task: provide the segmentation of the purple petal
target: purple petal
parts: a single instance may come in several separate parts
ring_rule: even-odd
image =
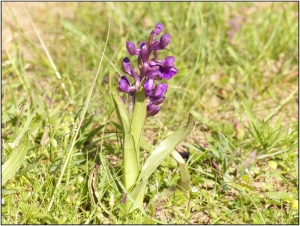
[[[119,82],[119,89],[124,92],[128,93],[130,90],[130,84],[128,78],[126,76],[122,76]]]
[[[159,69],[158,71],[159,68],[156,69],[158,70],[152,70],[147,72],[149,73],[147,73],[149,78],[153,79],[159,75]]]
[[[154,94],[153,96],[159,97],[163,96],[166,92],[168,88],[168,85],[164,83],[156,85],[153,93]]]
[[[139,53],[135,46],[135,44],[131,42],[127,42],[126,45],[128,52],[130,55],[138,55]]]
[[[147,62],[148,60],[148,52],[146,44],[145,46],[144,44],[141,48],[140,52],[140,56],[141,56],[143,62]]]
[[[146,91],[149,91],[153,89],[154,87],[154,80],[149,78],[147,78],[144,83],[144,87]]]
[[[157,97],[155,96],[151,96],[149,97],[150,103],[151,103],[155,105],[159,105],[160,104],[165,100],[165,96],[161,96]]]
[[[164,25],[161,23],[157,23],[155,27],[154,32],[156,35],[159,35],[162,31],[164,29]]]
[[[162,63],[161,63],[163,67],[168,67],[169,68],[174,67],[174,63],[175,59],[173,56],[169,56],[162,60]]]
[[[120,96],[120,98],[125,105],[126,105],[126,101],[124,97],[122,96]]]
[[[149,64],[151,67],[158,66],[161,64],[161,61],[152,59],[152,60],[149,61]]]
[[[129,58],[125,57],[123,60],[122,67],[123,71],[128,74],[131,75],[130,62]]]
[[[146,62],[142,63],[142,68],[140,69],[141,77],[140,79],[143,79],[144,76],[147,76],[148,72],[149,70],[150,72],[150,68],[147,60]],[[150,77],[151,79],[153,78],[151,77]]]
[[[156,50],[160,50],[161,49],[160,45],[160,41],[157,40],[155,41],[150,45],[150,49],[151,51]]]
[[[163,78],[167,80],[171,79],[178,71],[174,66],[173,68],[169,69],[163,69],[161,70],[160,68],[160,72],[163,74]]]
[[[134,79],[135,81],[135,85],[137,89],[140,83],[140,77],[137,73],[136,69],[134,68],[132,68],[131,71],[131,75]]]
[[[167,47],[170,41],[170,34],[166,33],[168,34],[163,34],[165,35],[161,36],[160,41],[160,49],[163,49]]]
[[[156,115],[160,110],[160,107],[156,105],[150,103],[150,104],[147,105],[147,117]]]
[[[139,46],[140,50],[145,44],[146,46],[146,42],[142,41]]]

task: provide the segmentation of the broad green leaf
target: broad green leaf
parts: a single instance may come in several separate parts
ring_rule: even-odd
[[[132,133],[128,133],[124,135],[123,144],[123,168],[124,182],[126,189],[129,189],[134,185],[139,174],[139,163],[137,157],[133,138],[131,134]]]
[[[157,168],[165,159],[167,157],[168,157],[175,148],[189,133],[192,129],[194,125],[194,120],[191,114],[190,113],[187,125],[185,127],[178,130],[172,134],[159,144],[153,151],[146,161],[141,170],[141,172],[138,181],[143,180],[143,181],[148,180],[148,179]]]
[[[226,171],[223,176],[224,183],[223,185],[223,189],[226,191],[230,189],[232,186],[233,188],[233,181],[228,172],[229,171]]]
[[[134,188],[130,195],[134,201],[135,202],[126,202],[127,208],[130,212],[136,208],[138,208],[142,209],[143,207],[143,203],[144,195],[146,187],[148,181],[144,181],[140,183],[139,184],[139,185]]]
[[[131,130],[130,125],[130,117],[125,105],[122,101],[119,96],[114,93],[113,92],[112,96],[117,113],[119,119],[123,129],[124,133],[130,133]]]
[[[145,187],[149,178],[152,174],[163,161],[171,154],[174,149],[190,132],[194,125],[194,119],[190,113],[187,125],[183,128],[178,130],[172,134],[163,141],[155,148],[146,161],[142,168],[138,179],[137,180],[134,188],[130,194],[134,198],[138,205],[138,206],[142,206],[145,189]]]
[[[133,115],[132,114],[131,132],[134,140],[137,158],[139,162],[139,152],[140,138],[143,131],[145,121],[147,112],[146,109],[147,108],[146,105],[145,90],[143,88],[136,93],[134,108]]]
[[[189,169],[181,155],[175,150],[173,150],[170,155],[171,155],[174,160],[177,161],[179,168],[180,180],[179,178],[178,184],[180,187],[186,190],[188,189],[190,182],[190,178]],[[146,141],[142,139],[141,142],[141,147],[145,149],[149,152],[152,152],[153,148],[154,150],[153,146]]]
[[[119,120],[122,126],[123,140],[123,168],[124,182],[126,189],[130,189],[134,184],[138,176],[140,167],[139,168],[139,163],[135,147],[135,145],[133,137],[131,133],[130,117],[125,105],[120,98],[120,97],[113,93],[112,96]]]
[[[271,191],[269,192],[265,192],[265,195],[270,198],[272,199],[281,200],[287,201],[291,201],[296,198],[292,195],[294,194],[284,192],[282,191]]]
[[[25,158],[25,156],[29,148],[28,149],[29,143],[28,138],[28,134],[24,134],[17,149],[18,150],[13,151],[8,160],[3,164],[2,169],[2,186],[11,178],[12,178],[21,166]]]

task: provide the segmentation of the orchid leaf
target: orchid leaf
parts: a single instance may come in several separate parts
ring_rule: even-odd
[[[129,133],[130,133],[131,130],[130,125],[130,119],[129,114],[124,103],[122,101],[119,96],[114,93],[112,95],[113,100],[117,113],[119,119],[122,126],[122,128],[124,132],[124,134]]]
[[[190,113],[187,125],[185,127],[178,130],[169,136],[164,140],[155,148],[146,161],[141,170],[141,172],[136,182],[135,186],[130,194],[134,198],[138,205],[138,206],[142,206],[145,187],[149,178],[154,172],[161,163],[173,152],[175,148],[189,133],[192,129],[195,123],[193,118]],[[188,180],[186,170],[184,174],[185,178],[182,182],[187,184],[187,178]],[[182,186],[185,187],[187,186]]]
[[[138,181],[143,180],[141,181],[146,181],[163,161],[169,156],[174,149],[189,133],[192,129],[194,125],[194,120],[191,114],[189,116],[188,122],[186,126],[178,130],[169,136],[156,147],[146,161],[141,170],[141,172],[139,176]]]
[[[139,162],[139,152],[140,138],[143,131],[145,121],[147,112],[146,109],[147,109],[146,104],[145,91],[143,88],[136,93],[134,108],[134,109],[132,117],[131,132],[134,140],[137,158]]]
[[[179,153],[175,150],[173,150],[170,155],[171,155],[172,158],[178,163],[179,171],[180,178],[178,182],[179,187],[185,190],[187,190],[189,186],[190,182],[190,174],[188,168],[185,161]],[[153,148],[154,150],[153,146],[146,141],[142,139],[141,142],[141,148],[143,148],[149,152],[152,152]]]
[[[127,202],[127,209],[130,211],[134,210],[136,208],[143,208],[143,203],[144,195],[147,183],[148,183],[148,181],[144,181],[140,183],[136,186],[130,194],[131,197],[133,198],[134,202]]]
[[[123,144],[123,165],[124,183],[126,188],[129,189],[134,185],[139,174],[139,165],[134,144],[134,140],[130,132],[124,135]]]
[[[124,182],[126,189],[130,189],[132,187],[136,180],[138,176],[139,172],[139,163],[136,152],[135,146],[134,139],[131,133],[130,119],[129,114],[126,108],[124,103],[122,101],[119,96],[118,96],[113,93],[112,97],[113,97],[114,104],[117,112],[118,117],[122,127],[123,139],[123,166]]]

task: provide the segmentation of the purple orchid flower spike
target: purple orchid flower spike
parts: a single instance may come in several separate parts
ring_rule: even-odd
[[[160,104],[162,104],[165,99],[165,95],[169,86],[164,83],[158,84],[154,84],[158,81],[164,79],[168,80],[177,74],[178,70],[174,65],[175,59],[172,55],[160,60],[157,59],[157,52],[164,49],[169,45],[171,38],[170,33],[163,34],[160,38],[158,37],[164,29],[164,25],[161,23],[157,23],[155,27],[151,32],[149,36],[148,42],[142,41],[137,48],[133,42],[128,41],[125,45],[130,56],[138,55],[137,63],[139,72],[131,65],[129,58],[125,57],[122,63],[122,68],[124,72],[134,79],[134,83],[131,84],[129,80],[126,76],[121,76],[119,83],[119,90],[128,94],[129,96],[129,101],[128,105],[134,106],[135,94],[138,90],[142,88],[145,90],[147,107],[147,117],[156,115],[160,110]]]

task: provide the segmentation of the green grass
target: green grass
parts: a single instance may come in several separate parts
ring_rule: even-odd
[[[2,186],[2,223],[7,224],[97,224],[102,223],[121,224],[182,223],[199,224],[298,224],[298,23],[298,3],[187,3],[146,2],[140,3],[101,2],[101,3],[3,3],[2,94],[2,165],[14,154],[26,151],[25,157],[16,168],[16,173],[9,174],[10,179]],[[117,90],[118,80],[122,74],[121,65],[123,57],[128,56],[125,45],[128,40],[138,43],[146,39],[157,22],[165,24],[165,32],[171,33],[171,41],[166,51],[162,51],[158,58],[174,55],[179,73],[170,81],[166,99],[159,114],[146,120],[144,140],[155,146],[172,132],[186,124],[189,111],[196,117],[197,124],[188,137],[177,148],[191,153],[187,163],[190,170],[192,181],[189,191],[185,193],[176,188],[179,175],[177,164],[172,158],[167,158],[150,179],[144,202],[144,211],[127,212],[121,201],[123,196],[120,184],[122,176],[120,127],[110,93]],[[95,78],[106,40],[110,14],[110,33],[101,68],[82,125],[79,124],[88,94]],[[91,181],[95,164],[101,162],[96,181],[99,204],[94,204],[91,195]],[[45,45],[43,48],[25,10],[25,5]],[[74,140],[75,144],[65,171],[61,173]],[[212,166],[212,159],[219,164],[220,172]],[[147,151],[142,151],[142,160],[146,159]],[[53,65],[47,55],[47,50],[53,61]],[[57,186],[61,174],[61,184]],[[48,208],[53,197],[53,205]]]

